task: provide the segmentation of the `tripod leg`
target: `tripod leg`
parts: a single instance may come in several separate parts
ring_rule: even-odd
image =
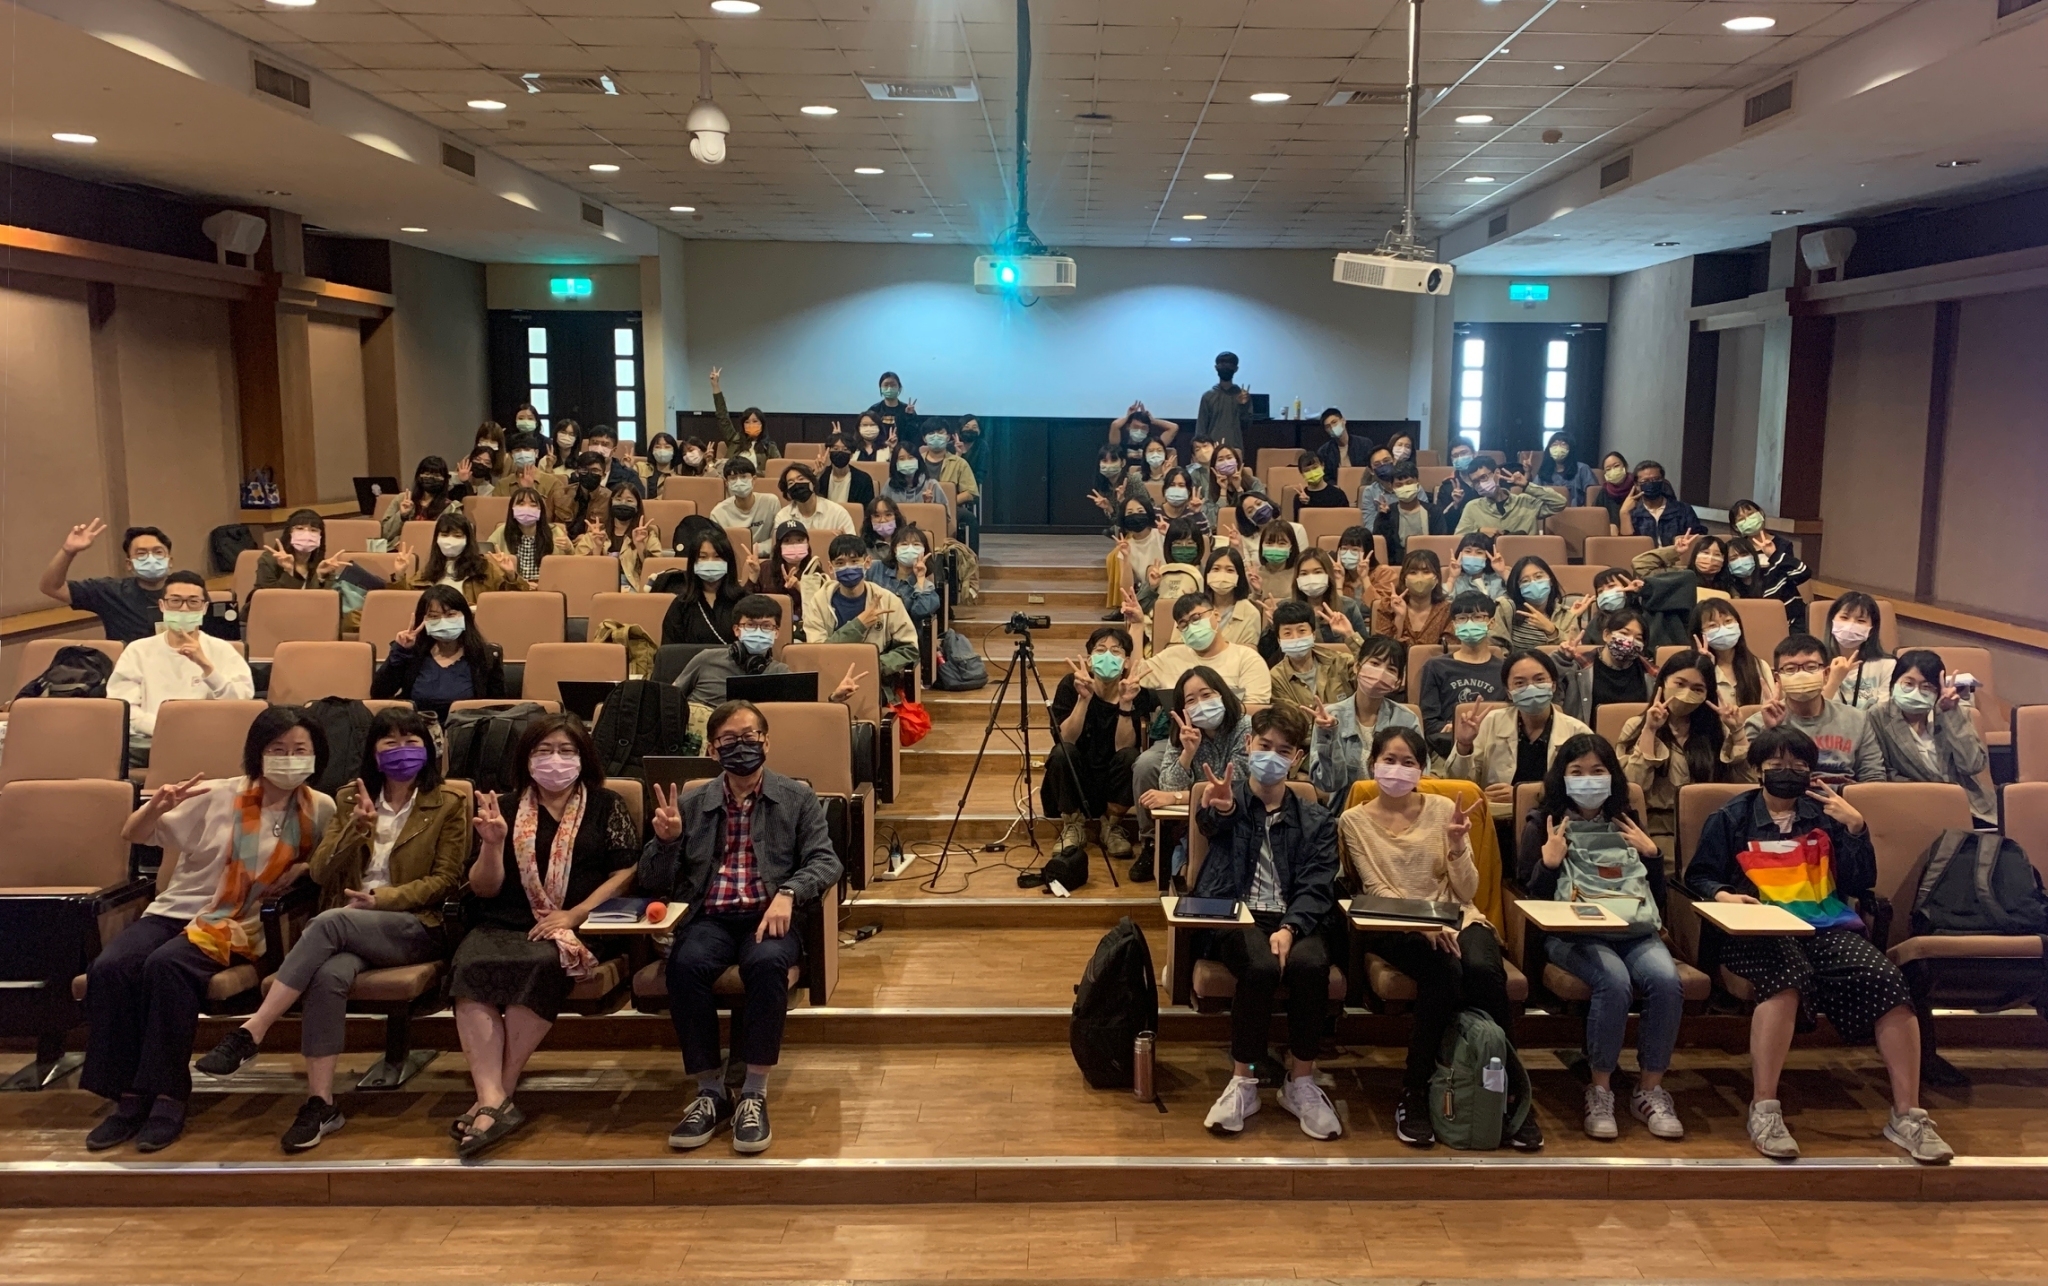
[[[985,755],[989,741],[1001,715],[1002,705],[1010,685],[1017,672],[1017,665],[1014,658],[1010,668],[1005,674],[991,702],[989,718],[980,744],[966,780],[938,860],[938,867],[931,880],[936,881],[950,855],[959,823]]]

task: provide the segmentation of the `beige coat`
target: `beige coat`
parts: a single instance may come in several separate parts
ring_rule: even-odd
[[[1458,754],[1454,745],[1443,775],[1473,782],[1483,787],[1513,783],[1517,757],[1519,711],[1509,706],[1488,712],[1481,720],[1470,756]],[[1553,706],[1546,756],[1546,766],[1564,742],[1574,736],[1592,732],[1588,726]],[[1490,810],[1495,820],[1510,818],[1513,812],[1512,803],[1489,801]]]

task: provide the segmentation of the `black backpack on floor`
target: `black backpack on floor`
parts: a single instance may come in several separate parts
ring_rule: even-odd
[[[240,553],[260,548],[254,535],[246,525],[237,523],[218,526],[209,531],[208,548],[212,575],[229,575],[235,571]]]
[[[2048,893],[2044,893],[2042,879],[2019,844],[1994,832],[1947,829],[1932,844],[1913,904],[1912,923],[1915,935],[2048,935]]]
[[[340,787],[353,781],[360,774],[367,737],[373,715],[363,700],[330,696],[305,703],[302,708],[323,731],[328,749],[325,770],[307,784],[315,790],[333,797]]]
[[[58,697],[105,698],[108,684],[115,662],[99,649],[78,645],[67,645],[58,648],[46,669],[27,683],[17,694],[17,698]]]
[[[445,733],[448,779],[470,781],[474,791],[510,792],[514,785],[513,749],[526,724],[546,714],[545,708],[535,702],[521,702],[497,707],[450,711]]]
[[[1134,1040],[1142,1032],[1157,1031],[1158,1002],[1154,970],[1145,936],[1131,918],[1125,916],[1100,942],[1077,987],[1070,1028],[1070,1046],[1082,1074],[1091,1087],[1102,1089],[1132,1089]]]
[[[624,681],[611,691],[591,733],[607,776],[642,777],[644,759],[649,756],[675,756],[691,754],[694,748],[685,745],[691,716],[683,693],[675,686],[643,679]]]

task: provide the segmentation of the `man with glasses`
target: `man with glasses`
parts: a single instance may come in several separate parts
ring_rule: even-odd
[[[724,771],[679,799],[680,787],[656,788],[653,833],[637,868],[636,887],[648,897],[689,904],[675,934],[666,972],[672,1015],[687,1073],[698,1081],[698,1093],[667,1140],[678,1151],[700,1147],[731,1123],[735,1151],[746,1154],[765,1152],[772,1139],[765,1099],[766,1077],[779,1060],[790,969],[801,962],[801,940],[792,923],[799,909],[831,894],[842,874],[821,803],[809,786],[766,769],[769,728],[765,714],[751,702],[734,699],[713,710],[707,723],[706,744]],[[737,966],[746,992],[734,1015],[735,1052],[747,1066],[738,1104],[727,1097],[714,984],[727,968]]]
[[[160,602],[163,631],[127,644],[107,683],[107,695],[129,703],[130,764],[147,765],[158,709],[167,700],[250,700],[254,695],[251,671],[245,659],[228,643],[200,630],[209,605],[205,580],[196,572],[181,570],[168,573]]]
[[[1815,779],[1835,788],[1854,782],[1881,782],[1887,780],[1881,746],[1870,730],[1865,712],[1824,697],[1823,693],[1828,662],[1825,646],[1816,636],[1793,633],[1778,643],[1772,655],[1776,682],[1761,709],[1747,720],[1746,727],[1751,740],[1764,730],[1787,726],[1799,729],[1814,741],[1819,755],[1813,771]]]

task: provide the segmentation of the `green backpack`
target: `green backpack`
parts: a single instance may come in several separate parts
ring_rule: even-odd
[[[1430,1083],[1429,1108],[1437,1139],[1456,1150],[1493,1150],[1523,1125],[1531,1109],[1531,1082],[1505,1034],[1484,1010],[1466,1009],[1457,1014],[1445,1035]]]

